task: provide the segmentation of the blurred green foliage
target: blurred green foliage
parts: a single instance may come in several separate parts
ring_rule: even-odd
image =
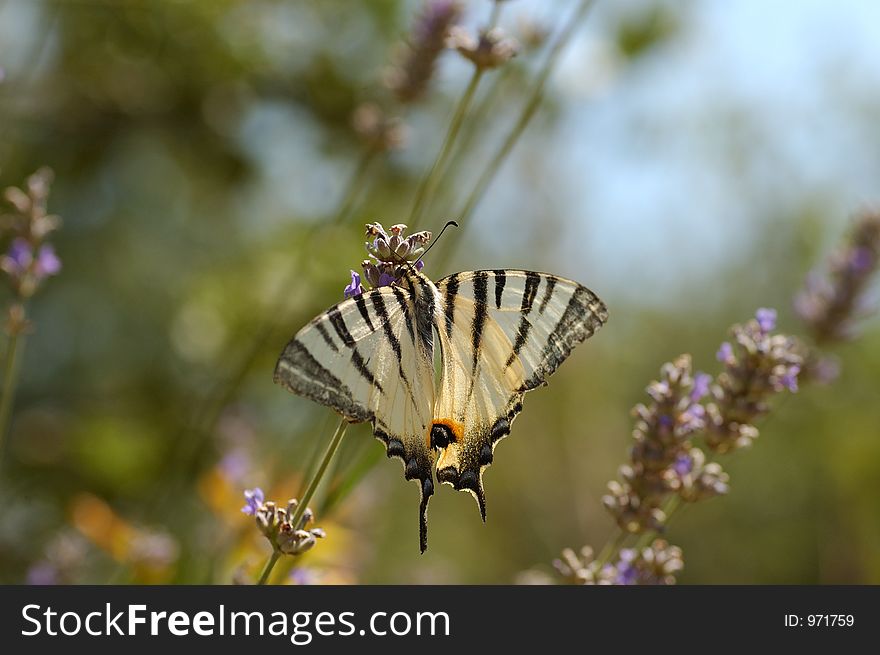
[[[468,73],[450,53],[429,99],[409,113],[409,147],[375,161],[351,217],[335,226],[334,216],[362,150],[349,118],[362,101],[391,106],[381,82],[384,68],[411,21],[413,4],[391,0],[366,3],[211,0],[150,1],[0,2],[0,21],[22,30],[16,43],[0,49],[5,78],[0,85],[0,180],[14,186],[44,163],[57,174],[49,207],[65,221],[53,240],[65,267],[28,307],[35,329],[26,342],[22,378],[0,481],[0,582],[22,582],[31,566],[49,559],[66,582],[224,582],[253,579],[268,554],[249,518],[239,513],[243,489],[258,486],[279,502],[300,493],[306,472],[331,435],[336,420],[330,411],[289,395],[271,382],[274,361],[289,336],[313,315],[340,299],[349,271],[362,260],[362,224],[405,222],[414,190],[436,149]],[[662,364],[682,352],[693,352],[697,368],[716,372],[715,351],[729,324],[746,319],[762,303],[779,307],[783,331],[801,329],[787,307],[802,278],[840,231],[824,214],[823,199],[804,198],[799,212],[743,236],[726,260],[692,278],[665,300],[614,295],[620,285],[596,268],[580,268],[559,253],[588,233],[589,212],[541,196],[544,177],[577,172],[539,169],[546,160],[528,161],[579,98],[555,87],[517,162],[521,177],[494,186],[447,270],[425,269],[434,278],[458,269],[528,267],[579,277],[607,300],[612,315],[607,329],[576,352],[545,389],[531,395],[485,478],[489,521],[483,526],[471,497],[441,487],[430,509],[430,550],[418,556],[416,491],[363,426],[351,427],[316,507],[357,468],[366,473],[350,492],[317,519],[329,534],[301,563],[318,581],[378,583],[502,583],[535,566],[544,570],[563,547],[590,543],[599,549],[613,530],[599,500],[629,447],[630,411]],[[685,509],[666,536],[685,550],[684,583],[879,583],[880,577],[880,407],[877,403],[880,335],[875,327],[840,351],[843,376],[831,387],[808,387],[775,410],[755,448],[722,460],[732,477],[731,495]],[[542,52],[525,49],[498,84],[480,127],[465,127],[467,146],[421,229],[437,229],[459,204],[481,159],[512,116]],[[654,46],[677,39],[688,9],[666,3],[635,9],[631,17],[599,13],[590,30],[613,39],[621,61],[650,59]],[[503,205],[511,184],[525,185],[542,204],[532,220],[509,217],[480,229],[482,213]],[[631,260],[631,267],[668,266],[694,248],[683,233],[681,253],[658,252],[654,263]],[[485,21],[489,3],[471,2],[470,23]],[[577,126],[562,127],[563,139],[578,140]]]

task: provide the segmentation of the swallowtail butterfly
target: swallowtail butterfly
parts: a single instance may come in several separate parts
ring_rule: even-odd
[[[594,334],[607,320],[606,306],[593,292],[578,283],[552,275],[522,270],[486,270],[456,273],[435,283],[412,266],[402,267],[395,285],[378,287],[342,301],[308,323],[283,349],[273,377],[284,388],[332,408],[350,422],[371,422],[375,436],[385,444],[388,456],[402,459],[406,480],[417,480],[420,490],[420,550],[427,549],[426,505],[434,491],[434,465],[438,481],[473,494],[485,522],[486,506],[481,474],[492,462],[497,443],[509,433],[526,392],[542,385],[578,344]],[[434,348],[438,344],[442,365],[435,381]]]

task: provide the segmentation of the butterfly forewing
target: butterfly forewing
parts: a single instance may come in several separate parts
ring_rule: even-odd
[[[485,520],[485,498],[482,485],[482,473],[492,461],[494,448],[498,441],[509,433],[512,421],[521,408],[524,393],[544,383],[576,345],[592,335],[607,319],[607,309],[595,294],[575,282],[551,275],[527,271],[492,270],[456,274],[438,281],[439,299],[436,320],[443,360],[443,374],[434,409],[432,445],[441,450],[437,465],[438,480],[474,494]]]
[[[292,391],[330,407],[352,422],[371,421],[375,435],[385,443],[389,457],[399,457],[403,462],[406,479],[418,479],[422,496],[420,512],[422,543],[426,542],[425,516],[428,499],[433,492],[432,470],[435,454],[429,446],[427,436],[431,422],[434,393],[433,342],[419,333],[419,321],[416,312],[421,300],[402,287],[381,287],[337,304],[305,326],[286,346],[276,366],[274,380]]]

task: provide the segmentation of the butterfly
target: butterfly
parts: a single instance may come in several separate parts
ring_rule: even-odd
[[[273,380],[291,391],[330,407],[351,422],[371,422],[374,435],[385,444],[388,456],[403,460],[405,479],[418,481],[421,496],[419,514],[421,552],[427,548],[427,507],[434,490],[434,468],[438,481],[473,494],[485,522],[486,505],[482,479],[484,470],[492,463],[496,444],[509,433],[525,393],[543,384],[579,343],[589,338],[607,321],[607,307],[592,291],[573,281],[549,274],[520,270],[484,270],[455,273],[435,283],[413,266],[402,266],[396,283],[366,291],[340,302],[312,320],[289,341],[278,360]],[[435,343],[440,346],[439,374],[435,375]]]

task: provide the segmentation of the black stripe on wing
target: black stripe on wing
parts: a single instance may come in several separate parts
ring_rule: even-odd
[[[410,380],[407,377],[403,369],[402,356],[402,348],[399,338],[395,335],[390,323],[388,312],[383,295],[379,290],[374,290],[370,292],[370,299],[383,326],[384,335],[390,344],[398,362],[398,372],[412,402],[416,410],[419,406],[414,394]]]
[[[506,272],[502,269],[498,269],[493,271],[495,286],[494,293],[495,291],[495,304],[497,310],[501,308],[503,293],[506,282]]]
[[[546,288],[539,306],[539,313],[543,314],[553,294],[557,280],[556,276],[549,275],[545,275],[546,283]]]
[[[449,276],[446,280],[445,289],[445,304],[444,308],[445,320],[445,326],[447,337],[451,337],[454,324],[454,317],[455,299],[458,293],[459,287],[458,273]]]
[[[471,332],[472,342],[472,373],[476,373],[477,366],[480,354],[482,338],[485,324],[488,314],[488,307],[487,303],[488,293],[488,274],[484,271],[479,271],[475,273],[474,284],[474,315]]]
[[[338,348],[336,344],[332,339],[329,333],[322,323],[319,321],[314,324],[315,328],[319,333],[322,337],[325,342],[334,352],[338,352]]]
[[[542,351],[541,362],[531,377],[525,381],[519,391],[528,391],[545,383],[546,377],[553,373],[570,354],[574,347],[594,334],[607,320],[607,310],[603,302],[590,290],[579,285],[573,293],[563,314],[550,334],[550,338]]]
[[[530,313],[541,279],[541,274],[534,272],[528,270],[525,274],[525,287],[524,289],[521,310],[524,315]]]
[[[329,310],[326,315],[337,334],[345,345],[351,348],[355,347],[355,341],[348,329],[341,314],[341,312],[338,306],[335,306]]]
[[[356,305],[362,317],[366,323],[371,333],[376,330],[373,324],[364,298],[364,294],[362,293],[353,297]]]

